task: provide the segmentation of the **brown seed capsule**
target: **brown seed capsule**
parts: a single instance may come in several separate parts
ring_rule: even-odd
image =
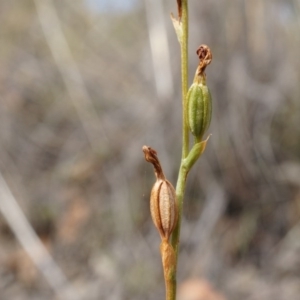
[[[151,214],[153,221],[159,232],[162,239],[169,240],[171,234],[176,224],[177,218],[176,193],[174,189],[170,182],[166,180],[157,180],[153,187],[151,192],[150,205]]]
[[[156,151],[150,147],[144,145],[143,150],[145,157],[146,161],[152,163],[154,167],[157,180],[153,187],[151,192],[150,203],[150,208],[151,214],[154,224],[158,230],[162,239],[168,241],[176,225],[178,216],[178,211],[177,207],[176,194],[174,188],[170,182],[166,179],[164,175],[159,161],[157,155]]]

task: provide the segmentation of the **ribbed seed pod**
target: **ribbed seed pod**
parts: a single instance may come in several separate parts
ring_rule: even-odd
[[[187,95],[188,107],[188,121],[190,130],[197,140],[201,140],[204,134],[208,128],[210,124],[212,111],[212,104],[211,95],[209,90],[205,83],[201,82],[194,82],[190,88]]]
[[[178,217],[178,211],[177,206],[176,195],[175,190],[171,183],[166,179],[163,172],[155,150],[147,146],[143,146],[143,152],[144,152],[146,161],[152,163],[154,167],[156,178],[157,179],[152,189],[150,199],[150,206],[151,216],[155,226],[158,230],[162,240],[166,240],[168,241],[176,225]]]
[[[154,185],[151,192],[150,203],[150,209],[152,218],[155,225],[159,232],[162,239],[169,240],[171,234],[176,224],[177,220],[177,209],[176,196],[175,191],[171,183],[167,180],[162,180],[158,179]]]

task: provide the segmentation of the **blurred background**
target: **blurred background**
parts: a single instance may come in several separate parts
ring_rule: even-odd
[[[0,212],[0,300],[71,299],[132,299],[164,299],[164,283],[159,251],[160,238],[151,221],[149,209],[149,194],[155,179],[152,166],[143,159],[142,146],[148,145],[156,149],[168,179],[175,184],[181,155],[181,97],[179,45],[169,17],[171,12],[177,15],[176,0],[85,0],[69,1],[47,0],[0,0]],[[178,272],[179,284],[190,278],[197,278],[218,292],[218,296],[207,296],[200,299],[298,300],[300,290],[300,140],[300,0],[256,0],[248,1],[211,0],[207,1],[190,1],[189,77],[191,82],[198,62],[195,52],[201,43],[209,45],[214,58],[207,70],[207,79],[213,98],[213,118],[209,131],[212,135],[205,153],[189,175],[185,199]]]

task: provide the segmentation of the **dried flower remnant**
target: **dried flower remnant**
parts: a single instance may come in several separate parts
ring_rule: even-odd
[[[197,75],[201,75],[202,73],[205,77],[204,71],[205,72],[206,67],[211,63],[212,59],[212,54],[210,49],[207,45],[203,44],[199,46],[196,52],[196,53],[198,56],[200,61],[197,70]]]

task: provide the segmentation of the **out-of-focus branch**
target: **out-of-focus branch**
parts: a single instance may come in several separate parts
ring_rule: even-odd
[[[156,88],[158,97],[164,99],[168,98],[172,95],[173,91],[173,81],[171,69],[170,59],[170,55],[167,36],[166,27],[164,22],[163,11],[163,6],[161,1],[157,0],[145,0],[146,11],[149,36],[153,65]]]
[[[38,16],[38,17],[48,45],[51,51],[62,77],[71,101],[74,106],[80,120],[87,136],[90,144],[92,148],[97,149],[98,140],[108,139],[106,135],[100,120],[95,110],[93,103],[89,96],[80,72],[74,59],[67,41],[61,28],[60,21],[53,3],[51,0],[34,0]]]
[[[57,265],[31,226],[11,191],[1,173],[0,174],[0,210],[14,234],[33,262],[38,269],[44,276],[48,283],[53,289],[56,295],[62,300],[74,300],[79,299],[76,292],[71,286],[62,271]]]

